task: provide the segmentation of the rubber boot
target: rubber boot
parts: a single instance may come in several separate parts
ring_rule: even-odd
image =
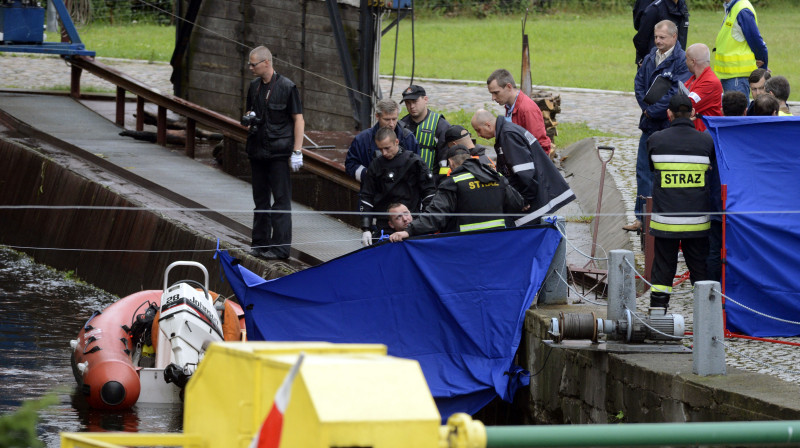
[[[658,314],[665,314],[668,307],[670,295],[662,292],[651,292],[650,297],[650,314],[654,314],[654,309],[658,309]]]

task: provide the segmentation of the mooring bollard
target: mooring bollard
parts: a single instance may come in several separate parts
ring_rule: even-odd
[[[567,284],[561,279],[567,279],[566,254],[566,242],[564,237],[562,236],[540,291],[537,304],[563,304],[567,302]],[[566,234],[566,225],[564,216],[556,216],[556,225],[562,234]]]
[[[608,273],[608,298],[607,319],[615,321],[625,319],[625,311],[626,307],[632,311],[636,311],[636,296],[635,273],[632,267],[634,263],[634,256],[632,251],[624,250],[613,250],[609,252]]]
[[[703,376],[714,375],[726,375],[726,367],[724,341],[724,331],[720,283],[713,281],[699,281],[694,284],[694,307],[693,358],[693,373]]]

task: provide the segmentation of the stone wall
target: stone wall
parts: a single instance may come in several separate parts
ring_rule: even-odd
[[[560,347],[549,347],[545,342],[551,318],[562,312],[582,313],[595,312],[598,317],[605,317],[604,307],[584,305],[564,305],[560,306],[541,306],[527,312],[523,336],[520,365],[532,372],[527,423],[549,424],[694,422],[769,420],[800,420],[799,386],[768,375],[753,373],[729,367],[727,375],[702,377],[692,373],[692,353],[608,353],[586,341],[567,341]]]
[[[38,262],[66,271],[73,271],[75,276],[114,294],[124,296],[146,289],[162,289],[164,269],[171,263],[180,260],[198,261],[208,268],[211,289],[224,295],[233,293],[222,278],[219,264],[210,258],[218,242],[211,235],[231,235],[232,231],[196,213],[172,217],[163,212],[144,210],[143,203],[118,190],[134,188],[124,181],[113,178],[102,184],[89,177],[108,174],[66,156],[0,137],[0,150],[4,163],[0,164],[0,204],[7,206],[35,205],[43,208],[0,209],[0,241],[7,246],[60,249],[24,249]],[[245,267],[268,278],[285,275],[293,270],[284,270],[283,263],[266,264],[235,250],[232,255],[242,258]],[[177,280],[185,278],[197,279],[195,270],[178,267],[170,277]],[[135,195],[150,206],[160,198],[144,191]],[[186,221],[195,223],[196,227],[187,226]],[[179,248],[185,251],[170,251]]]

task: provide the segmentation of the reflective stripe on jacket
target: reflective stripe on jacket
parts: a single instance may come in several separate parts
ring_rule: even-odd
[[[654,133],[647,142],[651,170],[654,170],[653,185],[653,211],[650,222],[650,233],[654,236],[664,238],[693,238],[705,236],[710,226],[710,184],[708,175],[714,156],[714,144],[709,134],[697,131],[689,118],[675,118],[668,129]]]
[[[435,172],[437,159],[437,149],[436,128],[441,114],[430,110],[426,118],[417,126],[415,136],[420,148],[420,157],[429,168],[431,172]]]
[[[755,56],[746,40],[740,41],[734,39],[732,30],[735,25],[739,12],[745,9],[749,9],[755,17],[757,24],[757,16],[751,3],[747,0],[739,0],[731,9],[724,21],[722,26],[716,38],[716,50],[714,58],[714,71],[719,79],[747,77],[757,68]]]

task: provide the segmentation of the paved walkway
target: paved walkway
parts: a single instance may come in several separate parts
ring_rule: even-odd
[[[639,135],[638,126],[639,108],[631,93],[555,88],[543,88],[560,94],[562,112],[555,118],[560,122],[575,123],[584,122],[591,128],[619,135],[619,138],[597,138],[598,144],[608,144],[617,148],[614,158],[609,164],[609,170],[622,194],[631,220],[635,190],[635,161]],[[57,85],[68,89],[71,68],[60,58],[44,56],[20,56],[0,53],[0,88],[50,89]],[[724,341],[728,349],[727,362],[729,366],[775,375],[787,381],[800,382],[800,368],[796,367],[797,347],[733,339]],[[500,112],[499,106],[493,104],[483,83],[459,82],[440,82],[422,79],[415,82],[424,86],[431,100],[431,107],[444,111],[461,109],[472,110],[482,107]],[[173,70],[169,64],[99,58],[100,61],[155,87],[164,93],[171,93],[170,77]],[[676,289],[679,293],[671,299],[670,312],[682,314],[686,317],[688,330],[692,328],[692,299],[689,283],[685,283]],[[82,79],[82,89],[96,88],[114,92],[113,85],[84,72]],[[393,99],[400,100],[402,88],[409,80],[399,78],[395,83]],[[646,298],[639,298],[639,310],[645,312]],[[382,87],[388,93],[390,80],[382,78]],[[633,238],[636,251],[640,248],[637,238]],[[800,338],[783,338],[790,341],[800,342]],[[682,262],[679,267],[680,273],[686,269]],[[755,360],[769,362],[771,366],[761,364]],[[584,245],[581,250],[588,252]]]

